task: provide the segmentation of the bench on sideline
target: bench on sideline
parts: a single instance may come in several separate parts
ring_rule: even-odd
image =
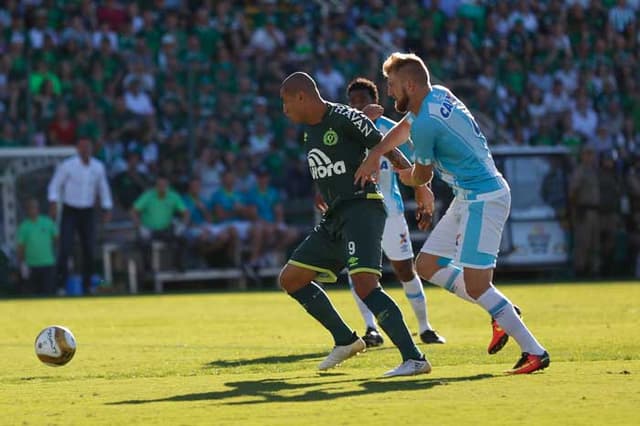
[[[152,269],[151,273],[155,292],[161,294],[164,290],[164,282],[170,282],[230,279],[234,284],[234,288],[241,290],[247,290],[246,278],[241,268],[233,267],[222,267],[199,269],[190,269],[183,271],[161,271],[161,253],[167,246],[161,241],[152,241]],[[113,268],[112,257],[113,253],[125,249],[131,249],[131,244],[127,243],[106,242],[102,246],[102,256],[105,282],[113,283]],[[138,293],[137,265],[135,259],[131,256],[127,256],[127,277],[129,293],[134,294]],[[281,267],[258,268],[257,274],[262,278],[278,276]]]
[[[162,293],[164,289],[164,283],[169,282],[215,280],[232,280],[235,289],[247,290],[246,280],[241,268],[235,267],[221,267],[198,269],[188,269],[184,271],[161,271],[161,253],[166,244],[156,240],[152,244],[152,277],[155,293]],[[118,238],[119,242],[111,240],[102,243],[102,256],[105,282],[113,283],[113,272],[112,253],[124,250],[138,250],[129,238]],[[129,292],[133,294],[138,293],[137,266],[134,256],[126,256],[126,264],[128,287]],[[414,251],[419,249],[430,232],[420,231],[411,226],[411,239],[414,244]],[[110,224],[111,231],[116,233],[120,232],[120,237],[124,237],[123,233],[129,236],[134,230],[130,221],[124,221],[119,224]],[[272,267],[262,268],[256,272],[261,278],[276,277],[281,269],[280,265]],[[412,215],[416,208],[416,202],[408,199],[405,203],[405,210]],[[384,272],[393,272],[388,262],[383,263]]]

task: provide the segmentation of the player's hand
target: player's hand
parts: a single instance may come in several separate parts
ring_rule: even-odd
[[[373,121],[377,120],[380,116],[382,116],[384,112],[384,108],[380,105],[376,104],[369,104],[364,107],[362,111],[369,119]]]
[[[414,188],[415,198],[417,204],[416,215],[416,219],[418,223],[418,228],[423,231],[427,229],[430,226],[434,209],[434,196],[432,191],[425,185]]]
[[[380,155],[373,154],[373,152],[369,152],[368,156],[365,159],[355,172],[354,179],[354,184],[362,186],[363,188],[368,181],[375,182],[379,171],[380,163]]]
[[[317,210],[318,209],[321,213],[325,213],[328,209],[328,205],[327,204],[320,193],[316,193],[314,199],[314,204]]]

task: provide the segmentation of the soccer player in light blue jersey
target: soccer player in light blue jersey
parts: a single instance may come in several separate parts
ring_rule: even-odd
[[[525,374],[546,368],[550,362],[549,355],[524,324],[512,302],[493,285],[492,280],[502,233],[510,208],[510,188],[495,166],[484,135],[466,106],[446,87],[431,84],[428,70],[423,61],[416,55],[395,52],[383,63],[383,73],[387,79],[389,95],[394,98],[396,111],[406,114],[371,151],[355,174],[356,182],[364,183],[378,173],[381,156],[411,137],[414,144],[415,165],[399,173],[400,179],[409,186],[420,186],[430,183],[434,172],[453,189],[455,197],[446,213],[438,223],[425,243],[416,261],[416,268],[421,277],[473,303],[478,304],[491,314],[494,333],[488,353],[497,353],[511,335],[521,347],[522,355],[510,373]]]
[[[404,214],[404,204],[396,176],[390,163],[385,157],[381,157],[380,164],[380,171],[377,177],[377,182],[384,199],[384,203],[387,214],[382,240],[382,250],[389,259],[395,274],[402,284],[404,291],[418,322],[420,338],[422,342],[429,344],[443,344],[446,340],[435,331],[429,322],[426,304],[426,300],[421,280],[416,273],[413,260],[414,256],[409,231]],[[355,79],[348,85],[347,94],[350,106],[360,110],[370,104],[379,104],[378,89],[373,81],[360,77]],[[350,280],[350,286],[355,300],[367,327],[366,332],[362,337],[368,347],[383,345],[383,337],[378,331],[374,315],[357,295]],[[374,123],[380,132],[385,135],[396,123],[387,117],[381,116]],[[412,157],[412,144],[409,140],[398,147],[408,158]],[[423,194],[427,187],[417,187],[415,191]],[[416,198],[421,197],[418,193]]]

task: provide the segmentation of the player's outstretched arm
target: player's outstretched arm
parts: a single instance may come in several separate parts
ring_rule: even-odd
[[[425,165],[419,163],[415,163],[410,169],[399,170],[398,173],[400,180],[406,185],[412,187],[416,187],[421,186],[427,184],[432,181],[433,175],[433,167],[431,164]]]
[[[411,168],[412,164],[402,152],[399,148],[396,147],[383,155],[386,157],[396,170],[401,170]]]
[[[410,131],[411,125],[405,117],[394,126],[389,132],[384,135],[382,139],[374,148],[370,150],[367,157],[356,171],[354,178],[354,182],[363,186],[378,172],[380,160],[381,156],[389,152],[406,141],[410,136]]]
[[[414,188],[415,196],[415,200],[417,205],[416,212],[416,218],[419,230],[425,231],[430,225],[434,209],[434,196],[429,186],[427,185],[422,185]]]

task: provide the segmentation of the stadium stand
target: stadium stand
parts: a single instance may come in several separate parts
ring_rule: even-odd
[[[258,166],[268,169],[287,206],[287,220],[304,227],[312,224],[311,184],[296,128],[290,126],[281,112],[278,94],[281,81],[290,71],[305,70],[316,77],[326,98],[344,102],[344,86],[354,75],[367,76],[385,87],[380,71],[381,59],[393,49],[414,51],[425,59],[436,81],[446,82],[474,111],[491,143],[518,146],[566,146],[572,151],[575,165],[582,147],[589,147],[597,152],[596,170],[606,160],[606,178],[599,180],[600,194],[618,194],[607,198],[606,238],[614,240],[613,255],[602,273],[640,274],[634,270],[640,241],[640,31],[640,0],[569,1],[435,1],[280,1],[106,0],[102,1],[6,0],[0,7],[0,148],[71,146],[80,136],[93,139],[95,154],[106,164],[118,209],[112,222],[102,234],[110,253],[136,236],[126,212],[159,172],[168,176],[174,189],[185,193],[190,177],[200,177],[203,197],[207,199],[220,187],[222,173],[230,167],[238,172],[238,191],[251,187]],[[398,119],[388,99],[384,101],[388,114]],[[165,273],[159,282],[175,278],[175,272]],[[583,207],[570,201],[574,216]],[[206,280],[220,271],[215,264]],[[137,179],[126,179],[131,169]],[[25,213],[18,205],[18,217]]]

